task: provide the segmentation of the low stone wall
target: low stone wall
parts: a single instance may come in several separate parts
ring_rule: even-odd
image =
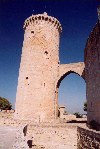
[[[100,149],[100,131],[98,132],[95,131],[87,128],[87,129],[79,127],[77,127],[77,149]]]
[[[13,110],[1,110],[0,113],[14,113],[16,111],[12,109]]]
[[[14,115],[14,110],[3,110],[1,111],[0,112],[0,125],[3,124],[8,123],[8,120],[10,124],[11,123],[15,120],[10,120],[13,119]]]

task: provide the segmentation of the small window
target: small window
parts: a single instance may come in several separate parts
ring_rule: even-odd
[[[32,34],[34,34],[34,31],[31,31]]]
[[[43,53],[47,55],[49,53],[46,51]]]

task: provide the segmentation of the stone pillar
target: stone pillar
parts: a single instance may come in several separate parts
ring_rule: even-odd
[[[56,90],[55,83],[55,78],[56,80],[58,74],[59,58],[59,35],[61,31],[62,30],[61,25],[58,20],[54,18],[49,16],[45,13],[44,14],[34,15],[33,15],[27,19],[26,20],[24,24],[24,30],[25,30],[23,46],[22,50],[22,54],[19,73],[17,92],[16,99],[16,108],[15,117],[18,119],[28,120],[32,120],[36,122],[39,122],[51,120],[55,117],[55,104],[54,106],[55,100],[55,94]]]

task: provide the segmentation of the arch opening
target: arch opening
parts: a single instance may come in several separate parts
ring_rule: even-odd
[[[73,71],[69,71],[67,72],[61,76],[57,83],[57,88],[61,87],[60,86],[60,84],[64,78],[71,74],[73,74],[73,73],[80,76],[81,77],[83,76],[81,76],[77,73]]]
[[[84,119],[81,119],[86,121],[86,116],[87,118],[86,114],[88,114],[83,110],[84,108],[84,104],[86,101],[86,85],[85,81],[82,76],[81,76],[77,73],[73,71],[69,71],[67,72],[62,76],[60,78],[57,83],[56,88],[56,100],[58,105],[56,106],[58,107],[57,112],[57,116],[61,118],[66,119],[66,120],[72,118],[73,121],[74,117],[76,121],[76,115],[72,115],[76,113],[80,114],[81,117],[84,117]]]

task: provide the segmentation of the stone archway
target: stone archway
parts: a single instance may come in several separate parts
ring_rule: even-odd
[[[55,118],[59,117],[58,116],[58,90],[61,82],[65,77],[71,73],[74,73],[78,75],[84,79],[85,81],[84,70],[85,66],[83,62],[79,62],[79,63],[64,64],[60,64],[59,69],[59,73],[58,77],[56,81],[56,85],[55,98]]]

